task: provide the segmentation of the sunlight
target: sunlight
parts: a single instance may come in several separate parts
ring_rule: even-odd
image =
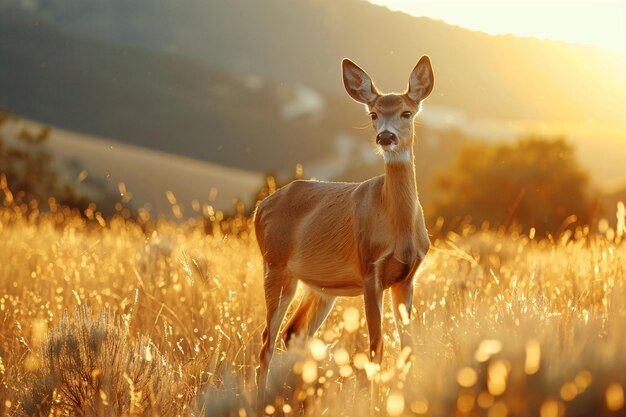
[[[565,417],[624,415],[626,411],[626,172],[626,0],[330,0],[246,2],[211,0],[175,1],[81,1],[0,0],[0,355],[0,416],[168,416],[193,417],[514,416]]]
[[[492,34],[510,34],[579,43],[592,44],[626,51],[626,3],[617,0],[581,1],[548,0],[544,1],[508,0],[485,0],[470,2],[454,0],[370,0],[371,3],[386,6],[393,10],[402,11],[415,16],[423,16],[441,20],[451,24]]]

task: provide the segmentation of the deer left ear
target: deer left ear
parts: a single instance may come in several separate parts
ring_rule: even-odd
[[[348,94],[357,102],[368,105],[375,101],[380,94],[376,88],[373,82],[368,74],[353,62],[346,58],[342,62],[342,69],[344,86]]]
[[[423,100],[431,93],[434,83],[434,76],[429,56],[422,56],[410,75],[409,82],[409,86],[406,94],[410,99],[419,104]]]

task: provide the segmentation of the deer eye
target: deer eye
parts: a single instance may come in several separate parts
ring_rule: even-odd
[[[378,119],[378,115],[375,112],[371,112],[370,115],[371,119],[374,121]]]
[[[402,118],[407,119],[411,118],[412,115],[410,111],[406,111],[401,114],[401,116]]]

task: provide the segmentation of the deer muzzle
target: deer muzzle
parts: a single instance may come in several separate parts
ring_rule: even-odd
[[[397,143],[397,138],[395,134],[389,131],[385,130],[377,135],[376,139],[376,143],[379,145],[384,146],[388,146],[392,144]]]

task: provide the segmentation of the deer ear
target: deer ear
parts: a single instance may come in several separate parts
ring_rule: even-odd
[[[410,75],[409,82],[409,86],[406,94],[409,98],[417,103],[419,103],[427,97],[432,91],[434,83],[434,76],[429,56],[422,56]]]
[[[365,104],[370,104],[374,102],[376,98],[380,95],[369,76],[358,66],[348,59],[343,59],[342,64],[342,69],[344,86],[347,92],[355,101]]]

